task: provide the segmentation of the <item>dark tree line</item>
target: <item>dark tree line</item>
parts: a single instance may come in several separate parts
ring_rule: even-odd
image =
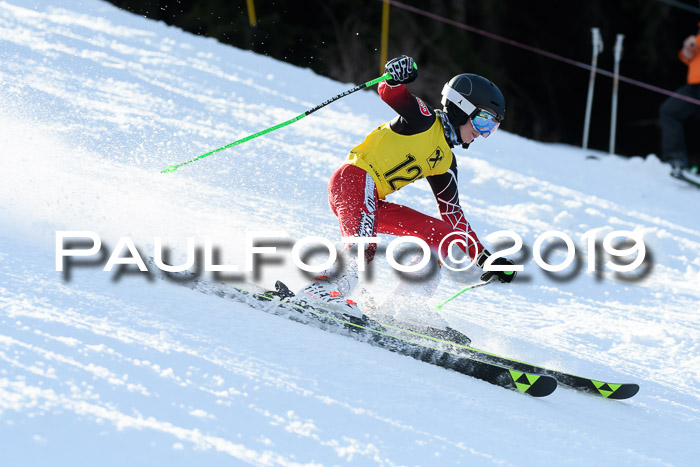
[[[598,67],[613,71],[615,34],[625,34],[621,74],[672,91],[685,83],[687,67],[678,60],[677,53],[686,37],[697,32],[700,16],[657,0],[481,0],[402,0],[405,4],[584,63],[590,63],[592,54],[591,27],[599,27],[606,47],[599,57]],[[469,72],[481,73],[499,85],[507,99],[507,112],[503,128],[520,135],[542,141],[581,145],[589,71],[392,6],[390,19],[389,58],[402,54],[414,56],[420,68],[420,78],[410,89],[434,106],[439,106],[441,86],[456,73]],[[214,37],[222,42],[292,63],[344,82],[360,83],[379,75],[382,2],[378,0],[254,0],[257,25],[253,28],[249,25],[246,0],[110,0],[115,5],[198,34]],[[625,83],[620,83],[616,152],[631,156],[658,153],[660,136],[658,110],[666,96]],[[598,75],[588,147],[604,150],[608,149],[612,83],[611,78]],[[695,163],[700,159],[700,123],[695,119],[688,123],[689,148]],[[684,1],[697,8],[697,2]]]

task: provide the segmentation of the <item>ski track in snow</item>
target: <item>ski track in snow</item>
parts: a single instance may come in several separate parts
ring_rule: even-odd
[[[186,236],[211,237],[228,263],[243,264],[242,240],[246,230],[283,230],[293,238],[315,235],[340,240],[336,221],[326,205],[326,181],[351,148],[393,113],[373,92],[359,92],[283,129],[163,175],[160,170],[290,118],[353,86],[130,14],[103,2],[22,1],[0,1],[0,433],[6,465],[141,464],[229,464],[231,459],[259,465],[332,464],[429,465],[444,464],[603,463],[692,465],[700,429],[700,319],[700,222],[695,212],[700,192],[668,177],[668,169],[654,157],[627,159],[561,145],[545,145],[503,132],[458,152],[461,202],[480,238],[503,228],[519,233],[530,250],[518,257],[525,270],[512,286],[491,285],[466,294],[444,309],[450,324],[469,333],[478,347],[550,367],[618,382],[639,382],[642,388],[634,400],[608,402],[561,389],[542,401],[529,398],[456,374],[213,297],[129,274],[116,278],[99,267],[76,267],[69,282],[53,269],[55,230],[94,230],[112,248],[120,236],[130,236],[147,255],[157,235],[181,253]],[[644,280],[627,282],[609,272],[586,273],[584,233],[595,229],[598,238],[619,228],[643,234],[653,266]],[[580,272],[546,275],[532,260],[531,248],[537,236],[548,230],[560,230],[573,238],[583,258]],[[392,200],[437,215],[428,185],[421,181],[393,195]],[[267,266],[257,282],[270,286],[274,277],[284,277],[294,289],[305,281],[290,265]],[[445,273],[436,300],[478,279],[478,272]],[[380,256],[369,289],[381,298],[396,279]],[[562,261],[561,249],[549,261]],[[437,96],[420,96],[433,105]]]

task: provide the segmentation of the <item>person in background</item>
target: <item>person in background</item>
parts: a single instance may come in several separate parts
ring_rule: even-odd
[[[700,105],[685,100],[669,97],[660,107],[660,114],[662,129],[661,147],[663,160],[671,164],[672,168],[671,175],[679,177],[687,170],[689,166],[684,126],[685,122],[700,112]],[[679,57],[688,67],[687,84],[678,89],[676,93],[700,100],[700,29],[697,34],[686,37],[682,48],[679,52]]]

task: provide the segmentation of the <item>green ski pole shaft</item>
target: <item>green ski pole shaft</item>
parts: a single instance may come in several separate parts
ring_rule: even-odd
[[[181,163],[171,165],[160,173],[170,173],[185,165],[190,164],[204,158],[221,151],[240,144],[291,124],[336,101],[353,93],[371,86],[387,79],[391,79],[391,74],[387,72],[383,75],[379,77],[357,86],[333,97],[318,105],[291,119],[279,124],[243,138],[189,160]]]
[[[493,282],[497,279],[494,277],[488,281],[475,284],[465,287],[454,294],[450,297],[435,305],[436,309],[441,310],[446,304],[460,296],[462,294],[472,289],[484,286]]]

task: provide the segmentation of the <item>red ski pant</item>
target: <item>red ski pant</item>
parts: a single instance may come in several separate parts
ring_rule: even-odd
[[[328,188],[329,203],[332,211],[338,218],[342,235],[346,237],[370,237],[380,233],[401,236],[415,236],[425,241],[433,251],[437,252],[442,239],[454,231],[451,225],[440,219],[434,218],[402,205],[379,200],[375,184],[371,176],[361,168],[344,163],[331,177]],[[372,261],[377,248],[376,243],[366,247],[366,262]],[[441,253],[442,257],[446,257],[449,241],[445,241]]]

